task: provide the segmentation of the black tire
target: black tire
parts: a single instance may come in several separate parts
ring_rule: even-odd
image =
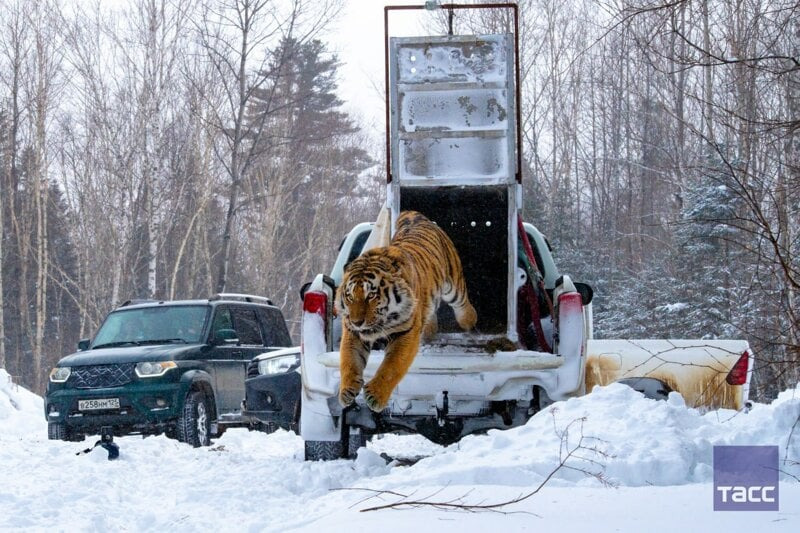
[[[305,441],[305,460],[309,461],[326,460],[334,460],[344,458],[355,458],[359,448],[366,446],[367,440],[367,436],[359,430],[354,428],[349,428],[347,439],[343,439],[339,441]],[[344,442],[347,442],[347,448],[344,447]]]
[[[324,461],[340,459],[344,457],[342,442],[340,441],[305,441],[305,461]]]
[[[55,440],[70,441],[70,434],[68,429],[64,423],[48,423],[48,440]]]
[[[177,440],[192,445],[193,447],[210,446],[211,415],[212,415],[206,395],[200,391],[192,391],[186,397],[181,415],[176,424],[176,430]]]

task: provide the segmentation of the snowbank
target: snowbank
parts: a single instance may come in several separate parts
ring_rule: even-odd
[[[46,434],[46,423],[44,418],[43,403],[42,398],[32,393],[23,387],[14,384],[6,370],[0,368],[0,433],[12,437],[21,437],[33,434]]]
[[[575,447],[583,436],[582,445],[588,448],[575,454],[586,459],[572,458],[567,465],[594,473],[602,473],[610,482],[625,486],[673,485],[712,481],[712,450],[714,445],[779,445],[789,460],[800,461],[800,426],[789,443],[789,435],[800,414],[800,388],[782,393],[771,405],[756,404],[750,413],[721,410],[702,414],[697,409],[688,409],[679,394],[673,393],[667,402],[647,399],[626,385],[615,384],[596,388],[590,395],[554,404],[534,417],[525,426],[505,431],[490,431],[487,436],[471,436],[395,476],[394,481],[402,483],[417,480],[427,484],[494,484],[528,486],[540,482],[559,462],[559,453]],[[600,485],[598,479],[572,469],[564,469],[555,476],[553,485]]]
[[[74,454],[95,442],[69,443],[47,440],[41,399],[23,389],[9,386],[7,375],[0,370],[0,529],[129,530],[283,531],[288,529],[331,530],[355,525],[356,531],[382,524],[382,531],[428,530],[434,523],[437,530],[484,531],[493,524],[516,530],[523,528],[584,532],[596,517],[625,530],[668,525],[693,531],[706,522],[711,530],[749,525],[754,530],[797,530],[800,525],[800,485],[790,475],[782,478],[780,513],[712,513],[711,456],[715,444],[777,444],[789,461],[800,461],[800,427],[788,438],[800,414],[800,388],[785,392],[770,405],[755,405],[750,413],[723,411],[704,413],[686,407],[676,393],[666,402],[655,402],[624,386],[597,387],[591,395],[555,404],[537,415],[524,427],[467,438],[447,449],[415,436],[388,436],[374,439],[355,461],[304,463],[302,439],[283,430],[270,435],[231,429],[210,448],[194,449],[163,437],[120,437],[121,459],[109,463],[102,448],[85,455]],[[359,509],[380,501],[360,488],[456,498],[469,493],[469,501],[503,501],[528,492],[559,464],[559,449],[576,445],[583,434],[585,447],[568,465],[599,473],[620,486],[618,490],[603,488],[597,479],[575,470],[562,469],[540,494],[513,509],[537,513],[543,521],[531,515],[455,515],[429,509],[402,512],[358,513]],[[385,465],[381,451],[396,457],[426,457],[410,467]],[[800,477],[797,465],[786,464],[786,470]]]

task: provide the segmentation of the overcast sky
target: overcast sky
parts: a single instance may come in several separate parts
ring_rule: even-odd
[[[365,129],[382,137],[384,129],[384,99],[383,94],[384,60],[384,6],[405,4],[424,5],[424,0],[345,0],[345,7],[339,19],[326,37],[332,50],[336,51],[342,64],[340,68],[340,95],[346,102],[346,110],[361,120]],[[409,13],[391,12],[390,17],[390,34],[394,36],[401,35],[422,35],[422,27],[418,21],[422,17],[432,16],[423,11]]]

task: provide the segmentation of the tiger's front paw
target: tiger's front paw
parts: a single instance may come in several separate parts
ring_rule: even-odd
[[[361,390],[362,381],[358,381],[347,385],[344,383],[341,384],[338,398],[339,403],[343,407],[347,407],[354,403],[355,399]]]
[[[436,316],[432,317],[434,318],[428,320],[423,327],[423,332],[422,337],[425,342],[432,340],[438,331],[438,322]]]
[[[385,390],[373,380],[364,387],[364,398],[367,405],[373,412],[382,412],[386,407],[391,394],[391,390]]]

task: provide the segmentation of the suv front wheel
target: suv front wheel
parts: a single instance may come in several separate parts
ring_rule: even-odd
[[[200,391],[192,391],[187,395],[180,418],[178,420],[176,430],[178,441],[190,444],[195,447],[208,446],[210,442],[211,411],[209,407],[209,403],[205,394]]]
[[[63,423],[58,423],[50,422],[48,425],[48,440],[59,440],[73,442],[80,442],[85,439],[85,435],[70,428]]]
[[[48,440],[56,440],[69,441],[69,433],[67,428],[64,423],[48,423]]]

